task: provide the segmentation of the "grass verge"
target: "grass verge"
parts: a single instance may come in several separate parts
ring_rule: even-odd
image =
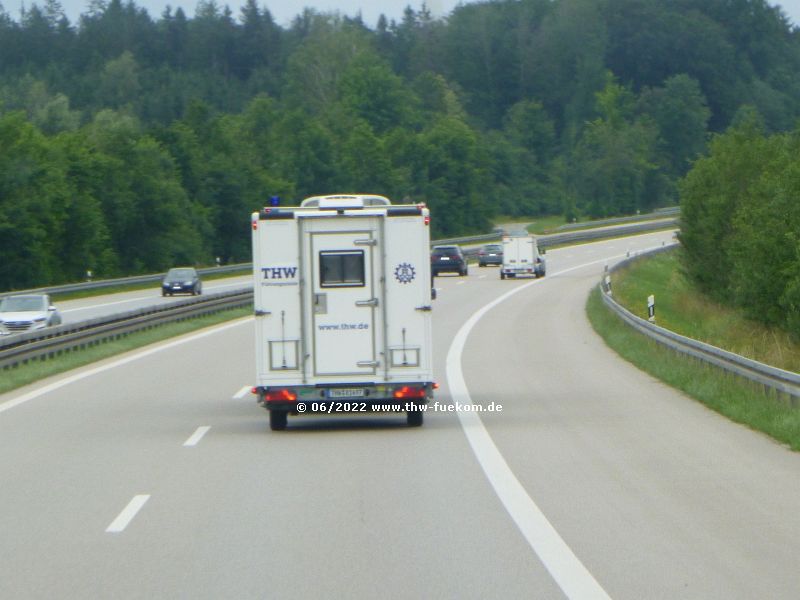
[[[588,299],[586,309],[591,324],[608,346],[633,365],[683,392],[721,414],[736,422],[766,434],[796,451],[800,450],[800,410],[794,409],[771,393],[765,393],[761,387],[727,374],[712,366],[703,364],[689,357],[675,353],[629,327],[604,305],[599,290],[595,289]]]
[[[647,297],[651,294],[655,295],[657,324],[680,334],[789,371],[800,372],[800,345],[786,332],[760,324],[745,317],[742,311],[715,302],[695,288],[682,272],[682,249],[674,250],[638,261],[612,274],[612,287],[615,300],[639,317],[647,318]]]
[[[131,334],[122,338],[86,348],[64,353],[51,359],[33,361],[15,368],[0,370],[0,394],[7,392],[42,379],[160,341],[231,320],[252,314],[252,309],[245,307],[225,311],[184,321],[162,325],[151,329]]]

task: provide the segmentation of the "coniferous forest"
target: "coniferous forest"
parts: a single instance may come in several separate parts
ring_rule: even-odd
[[[89,269],[99,278],[158,271],[173,265],[249,261],[248,215],[275,195],[290,205],[309,195],[338,192],[371,192],[430,205],[434,237],[485,232],[496,215],[613,216],[678,203],[680,193],[702,192],[702,180],[683,180],[698,157],[707,157],[711,139],[721,157],[730,133],[757,126],[759,140],[779,136],[784,159],[798,146],[792,138],[800,112],[800,33],[766,0],[498,0],[462,5],[444,19],[433,19],[424,6],[406,9],[403,19],[366,24],[357,16],[304,11],[286,28],[276,25],[267,6],[251,0],[239,9],[203,0],[191,19],[180,9],[153,16],[132,2],[98,0],[75,24],[67,21],[57,0],[46,0],[15,16],[0,7],[0,291],[80,280]]]

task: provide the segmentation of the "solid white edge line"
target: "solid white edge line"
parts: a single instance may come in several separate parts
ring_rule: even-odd
[[[250,392],[252,386],[246,385],[245,384],[234,396],[233,394],[232,399],[238,400],[241,399]]]
[[[196,430],[183,444],[184,447],[191,447],[196,446],[203,437],[211,428],[210,426],[199,426]]]
[[[458,418],[469,443],[486,476],[499,498],[530,546],[566,596],[571,599],[592,599],[610,600],[609,596],[560,536],[521,484],[496,446],[477,413],[472,411],[457,411]],[[544,280],[537,279],[509,291],[476,311],[458,331],[448,352],[446,360],[446,375],[453,403],[473,405],[461,368],[461,359],[468,335],[476,324],[487,312],[513,295]],[[624,257],[619,255],[583,264],[554,273],[551,278],[585,267]]]
[[[119,533],[125,530],[128,525],[144,505],[150,498],[149,494],[135,495],[128,504],[112,523],[110,524],[106,530],[107,533]]]
[[[88,369],[54,382],[10,400],[0,404],[0,413],[4,412],[60,388],[119,366],[124,365],[159,352],[208,336],[239,326],[250,321],[254,317],[246,317],[240,320],[215,327],[177,340],[129,354],[121,359],[101,366]]]

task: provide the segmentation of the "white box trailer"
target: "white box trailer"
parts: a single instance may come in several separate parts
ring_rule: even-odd
[[[268,207],[252,215],[254,290],[256,334],[256,392],[259,403],[269,410],[272,430],[285,430],[288,415],[307,413],[406,412],[408,425],[422,425],[424,408],[433,396],[432,340],[429,211],[423,204],[393,205],[383,196],[340,195],[308,198],[298,207]]]
[[[528,275],[536,277],[544,277],[546,272],[546,265],[545,258],[540,254],[536,240],[533,235],[527,234],[520,235],[506,235],[502,237],[503,253],[503,260],[500,271],[500,279],[513,278],[519,275]]]

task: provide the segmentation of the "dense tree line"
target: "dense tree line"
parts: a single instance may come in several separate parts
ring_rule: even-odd
[[[682,184],[682,243],[686,250],[686,270],[706,292],[723,302],[740,306],[754,319],[785,328],[800,336],[800,189],[800,127],[789,133],[766,135],[762,119],[751,110],[744,112],[732,128],[712,140],[709,156],[698,161]]]
[[[782,13],[760,0],[497,0],[460,6],[445,19],[433,19],[427,10],[408,8],[399,23],[382,17],[373,27],[359,17],[302,12],[287,29],[276,25],[268,9],[250,0],[236,14],[212,0],[201,1],[192,19],[177,8],[154,18],[132,1],[96,0],[75,25],[66,19],[57,0],[26,7],[17,20],[0,8],[0,290],[80,279],[87,269],[102,277],[163,269],[174,264],[248,260],[247,215],[274,194],[292,203],[308,195],[338,191],[367,191],[429,203],[435,236],[485,231],[494,215],[552,214],[610,216],[677,202],[677,184],[704,151],[709,132],[722,132],[747,109],[759,113],[766,133],[787,131],[800,114],[800,41]]]

